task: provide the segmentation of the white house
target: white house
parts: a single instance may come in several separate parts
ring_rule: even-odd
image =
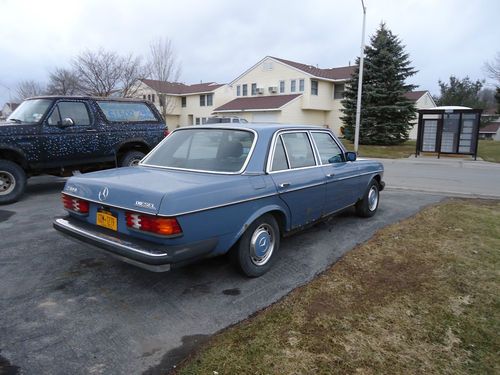
[[[414,102],[417,110],[424,109],[435,108],[436,104],[429,91],[413,91],[405,94],[406,98]],[[417,138],[417,129],[418,117],[412,123],[412,128],[409,135],[409,139],[416,140]]]

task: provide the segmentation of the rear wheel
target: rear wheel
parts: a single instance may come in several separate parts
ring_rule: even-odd
[[[0,160],[0,204],[6,204],[15,202],[21,197],[25,190],[26,186],[26,175],[23,169],[16,163],[6,160]]]
[[[243,274],[249,277],[257,277],[262,275],[270,269],[276,258],[275,254],[277,253],[280,243],[280,234],[279,227],[274,217],[267,213],[252,223],[247,229],[232,251],[231,255],[233,262]]]
[[[377,181],[372,180],[369,185],[362,199],[355,206],[357,215],[363,217],[372,217],[376,212],[378,208],[379,200],[379,189]]]
[[[134,150],[135,151],[130,151],[126,152],[124,156],[121,159],[120,163],[120,167],[135,166],[137,166],[140,161],[145,155],[143,152]]]

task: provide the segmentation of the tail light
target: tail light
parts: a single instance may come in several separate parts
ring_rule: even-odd
[[[164,131],[164,137],[167,137],[170,133],[167,126],[166,128],[165,126]]]
[[[73,197],[65,194],[62,194],[62,201],[65,209],[66,209],[73,212],[83,214],[88,214],[89,212],[89,202],[82,199]]]
[[[153,233],[159,235],[166,236],[170,236],[182,234],[182,230],[176,218],[172,218],[160,217],[131,212],[126,212],[126,219],[127,227],[131,229]]]

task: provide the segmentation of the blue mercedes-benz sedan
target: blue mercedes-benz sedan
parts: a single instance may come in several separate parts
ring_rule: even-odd
[[[270,268],[277,257],[281,237],[353,205],[358,216],[369,217],[376,213],[379,202],[379,193],[383,188],[383,167],[378,161],[356,160],[356,154],[347,151],[330,130],[313,125],[250,124],[188,127],[175,130],[144,158],[137,167],[120,168],[75,176],[68,179],[61,196],[68,216],[54,220],[54,228],[71,237],[102,250],[126,262],[154,271],[165,271],[200,259],[230,252],[231,258],[244,274],[251,277],[261,276]]]

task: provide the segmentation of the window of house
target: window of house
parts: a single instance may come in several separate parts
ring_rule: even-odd
[[[316,80],[311,80],[311,95],[318,95],[318,81]]]
[[[147,96],[148,101],[149,100],[151,100],[151,96],[149,93]]]
[[[284,93],[285,91],[285,81],[283,80],[282,79],[279,83],[279,87],[280,93]]]
[[[151,97],[152,102],[155,103],[155,94],[152,94]]]
[[[241,86],[239,85],[238,84],[236,88],[237,90],[236,96],[237,94],[237,96],[241,96]]]
[[[182,98],[181,96],[181,107],[186,107],[187,99],[184,95]]]
[[[143,98],[145,101],[146,99],[146,95],[144,93]]]
[[[290,91],[292,92],[296,92],[296,80],[291,80],[291,84]]]
[[[302,92],[304,91],[305,81],[304,79],[300,79],[299,82],[299,91]]]
[[[247,84],[243,84],[242,87],[242,96],[248,96],[248,91]]]
[[[343,99],[345,94],[345,84],[334,84],[334,99]]]
[[[251,95],[253,96],[257,95],[257,85],[256,83],[252,83],[251,86]]]
[[[195,125],[200,125],[200,118],[196,117],[195,121]]]
[[[213,93],[211,93],[206,95],[206,105],[208,106],[212,106],[213,104]]]
[[[206,96],[207,95],[204,94],[200,95],[200,106],[206,106]]]

